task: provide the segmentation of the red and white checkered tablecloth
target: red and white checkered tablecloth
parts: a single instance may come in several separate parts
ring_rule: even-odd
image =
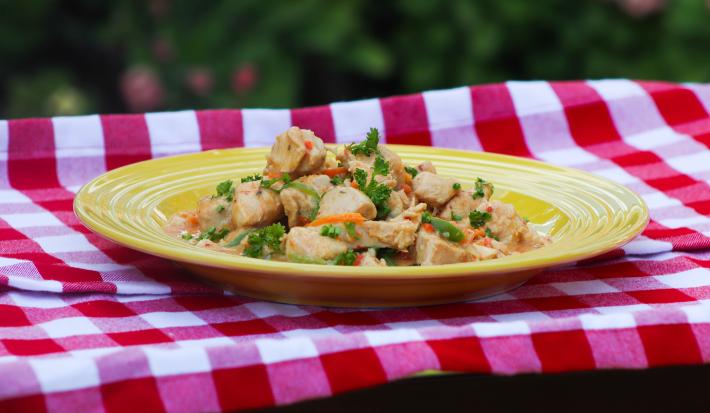
[[[217,411],[286,404],[395,380],[427,369],[505,374],[700,364],[710,360],[710,85],[607,80],[582,82],[511,82],[290,110],[218,110],[0,121],[0,411]],[[650,208],[651,223],[641,236],[623,248],[594,261],[545,272],[517,290],[482,301],[411,309],[353,310],[273,304],[225,294],[195,281],[165,261],[123,248],[94,235],[79,223],[72,212],[73,195],[83,183],[107,170],[149,158],[213,148],[269,145],[275,135],[293,124],[312,129],[327,142],[359,141],[367,127],[379,127],[388,142],[502,152],[583,169],[624,184],[643,196]]]

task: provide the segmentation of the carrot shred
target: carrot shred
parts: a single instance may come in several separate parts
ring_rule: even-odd
[[[435,231],[435,230],[432,224],[428,223],[424,223],[423,225],[422,223],[422,227],[426,232],[430,232],[431,233]]]
[[[305,226],[318,226],[326,224],[342,223],[347,222],[352,222],[356,224],[362,224],[366,219],[359,213],[344,213],[318,218]]]
[[[351,181],[351,187],[355,189],[359,189],[359,184],[357,182],[353,181]]]
[[[333,177],[341,174],[345,174],[347,172],[347,168],[343,167],[338,167],[334,168],[331,168],[320,171],[320,173],[324,174],[332,178]]]
[[[270,172],[267,174],[267,178],[272,179],[280,177],[282,175],[281,172]]]
[[[314,145],[312,141],[307,140],[303,142],[307,150],[311,150],[312,149]]]
[[[412,190],[412,187],[409,185],[405,183],[406,184],[402,184],[402,188],[406,195],[407,193],[407,195],[411,194]]]

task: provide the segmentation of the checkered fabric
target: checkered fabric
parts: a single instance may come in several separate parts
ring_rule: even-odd
[[[498,374],[628,368],[707,363],[710,359],[710,96],[710,85],[607,80],[580,82],[511,82],[290,110],[218,110],[0,121],[0,411],[98,412],[103,411],[224,411],[286,404],[395,380],[427,369]],[[327,142],[353,142],[370,126],[383,130],[386,142],[437,146],[512,154],[583,169],[624,184],[644,197],[650,208],[651,222],[643,234],[626,246],[598,259],[548,271],[516,290],[481,301],[421,308],[354,310],[276,304],[230,295],[199,283],[165,261],[117,246],[91,233],[78,222],[71,209],[74,192],[88,180],[112,168],[155,157],[214,148],[267,145],[291,124],[312,129]]]

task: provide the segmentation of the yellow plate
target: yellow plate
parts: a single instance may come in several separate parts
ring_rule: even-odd
[[[494,154],[402,145],[388,145],[408,163],[414,164],[427,160],[432,161],[440,174],[456,177],[470,188],[478,176],[495,183],[495,198],[513,204],[520,213],[553,239],[552,244],[535,251],[483,262],[423,267],[359,267],[325,266],[266,261],[206,250],[167,236],[162,231],[163,224],[177,211],[194,208],[198,199],[213,192],[216,184],[226,179],[249,175],[262,170],[268,148],[245,148],[210,151],[151,160],[130,165],[108,172],[85,185],[75,197],[74,212],[88,228],[121,245],[175,261],[196,274],[241,294],[261,299],[290,303],[335,306],[406,306],[435,304],[479,298],[503,292],[520,285],[545,268],[599,255],[622,245],[641,232],[648,222],[648,211],[643,201],[630,190],[612,182],[578,170],[554,166],[527,159]]]

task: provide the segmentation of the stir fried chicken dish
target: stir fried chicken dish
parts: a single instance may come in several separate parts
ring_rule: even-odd
[[[493,199],[494,185],[478,176],[471,188],[453,178],[438,174],[434,164],[427,162],[407,166],[395,152],[380,144],[378,129],[371,129],[362,142],[330,149],[310,130],[292,127],[277,137],[266,159],[266,166],[261,173],[218,183],[213,194],[200,199],[195,209],[176,213],[165,226],[166,233],[197,246],[226,253],[262,259],[326,265],[379,266],[438,265],[488,260],[537,249],[551,242],[517,213],[513,206]]]

